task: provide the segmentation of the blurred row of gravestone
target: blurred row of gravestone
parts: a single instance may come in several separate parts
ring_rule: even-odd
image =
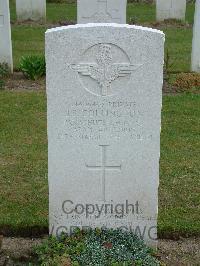
[[[126,23],[126,0],[78,0],[78,23],[97,22],[107,22]],[[6,62],[10,66],[11,72],[13,68],[12,55],[11,33],[10,26],[9,0],[0,0],[0,40],[1,38],[0,47],[0,62]],[[46,14],[46,0],[16,0],[16,7],[18,20],[45,20]],[[157,20],[162,20],[171,18],[183,20],[185,18],[186,0],[157,0]],[[200,0],[196,0],[196,10],[194,22],[192,59],[191,70],[193,71],[200,72],[200,24]]]
[[[90,21],[97,22],[100,20],[102,22],[107,22],[126,23],[126,12],[124,12],[124,8],[126,8],[126,0],[77,0],[78,8],[78,23],[86,23]],[[16,7],[17,17],[18,21],[31,20],[37,21],[40,20],[45,20],[46,16],[46,0],[16,0]],[[162,21],[166,19],[178,19],[183,20],[185,19],[186,5],[186,0],[156,0],[156,17],[158,21]],[[102,21],[102,17],[98,17],[100,13],[104,14],[104,21]],[[118,18],[120,12],[121,19]]]

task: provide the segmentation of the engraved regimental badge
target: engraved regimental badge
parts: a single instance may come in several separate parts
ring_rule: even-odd
[[[122,49],[115,45],[106,43],[102,43],[93,46],[88,49],[83,55],[82,61],[80,63],[71,65],[71,68],[76,71],[79,75],[83,84],[84,88],[91,93],[102,96],[107,96],[115,94],[119,91],[119,89],[123,88],[125,83],[130,77],[131,73],[143,65],[141,64],[132,65],[128,56]]]

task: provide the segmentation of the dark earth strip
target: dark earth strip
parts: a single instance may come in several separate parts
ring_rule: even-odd
[[[200,265],[200,237],[196,238],[189,238],[185,239],[183,238],[178,241],[166,240],[159,240],[158,253],[157,255],[160,261],[166,265],[173,266],[181,266]],[[0,243],[1,247],[0,252],[0,265],[5,266],[27,265],[27,263],[31,262],[35,264],[35,258],[33,254],[33,247],[41,243],[42,239],[40,238],[36,239],[24,238],[1,238]]]

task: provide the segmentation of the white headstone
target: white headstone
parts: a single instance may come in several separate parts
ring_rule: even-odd
[[[158,204],[159,167],[160,145],[161,111],[163,72],[164,44],[164,34],[160,31],[141,27],[115,24],[81,24],[73,26],[63,27],[47,30],[46,37],[47,85],[48,107],[48,144],[49,164],[48,168],[49,178],[50,213],[50,232],[57,235],[62,231],[70,232],[74,227],[102,227],[123,228],[137,233],[141,232],[146,242],[150,245],[155,246]]]
[[[9,1],[10,0],[0,0],[0,63],[7,63],[9,67],[11,72],[13,71],[13,67],[12,50],[11,33],[10,20]]]
[[[193,36],[192,53],[192,62],[191,67],[192,71],[199,72],[200,72],[200,0],[196,0],[195,16],[194,19]]]
[[[16,0],[16,8],[18,22],[19,21],[31,20],[35,21],[44,20],[46,19],[46,0]]]
[[[95,23],[118,23],[125,24],[126,22],[126,12],[127,0],[78,0],[77,2],[78,16],[78,23],[81,24],[94,22]]]
[[[156,0],[156,9],[157,21],[162,21],[166,19],[174,19],[185,20],[186,6],[186,0]]]

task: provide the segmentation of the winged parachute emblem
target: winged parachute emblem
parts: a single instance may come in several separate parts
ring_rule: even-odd
[[[112,65],[112,54],[111,49],[112,49],[111,45],[107,44],[100,44],[99,47],[98,52],[96,56],[96,62],[98,63],[82,63],[75,65],[71,65],[71,68],[76,71],[83,76],[88,76],[94,80],[97,81],[101,89],[101,95],[103,96],[107,96],[111,90],[111,83],[115,80],[121,77],[124,77],[131,74],[134,70],[138,69],[138,68],[143,65],[134,65],[127,63],[113,63]]]

